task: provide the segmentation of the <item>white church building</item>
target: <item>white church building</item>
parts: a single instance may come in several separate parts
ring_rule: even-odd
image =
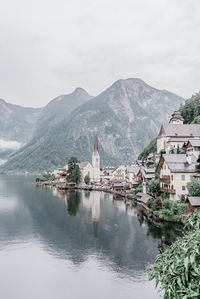
[[[80,171],[81,169],[82,178],[82,182],[84,182],[84,179],[86,175],[89,175],[91,184],[92,183],[96,182],[99,183],[100,181],[100,157],[98,149],[98,139],[95,135],[94,148],[92,155],[92,164],[88,161],[79,163]]]

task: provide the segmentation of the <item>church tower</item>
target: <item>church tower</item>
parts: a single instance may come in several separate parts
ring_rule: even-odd
[[[92,155],[92,159],[93,173],[93,178],[94,182],[100,182],[100,156],[98,150],[98,139],[96,134],[95,139],[94,146],[94,150]]]
[[[178,111],[175,111],[172,115],[171,119],[170,119],[169,123],[174,124],[183,124],[184,119],[183,118],[181,115],[182,114]]]

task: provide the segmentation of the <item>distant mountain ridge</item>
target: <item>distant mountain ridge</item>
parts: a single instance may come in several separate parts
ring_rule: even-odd
[[[56,98],[41,110],[35,126],[33,137],[25,146],[13,154],[7,163],[1,167],[6,171],[14,170],[23,171],[40,171],[54,168],[65,164],[71,155],[75,155],[81,160],[90,160],[93,146],[94,135],[97,133],[99,138],[101,161],[103,165],[125,163],[131,163],[137,156],[147,143],[157,134],[162,122],[166,122],[173,111],[183,103],[184,99],[166,90],[159,90],[150,86],[140,79],[134,78],[123,80],[118,80],[107,89],[96,97],[92,97],[84,90],[80,88],[76,89],[72,94]]]

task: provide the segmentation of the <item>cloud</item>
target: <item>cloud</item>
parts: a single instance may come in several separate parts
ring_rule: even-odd
[[[12,102],[28,106],[42,106],[58,95],[68,93],[78,86],[85,88],[89,93],[95,95],[102,91],[119,78],[139,77],[151,85],[157,88],[170,90],[184,97],[189,97],[200,89],[199,83],[200,73],[200,39],[200,2],[196,0],[176,0],[172,1],[164,0],[103,0],[99,1],[95,0],[34,0],[6,0],[1,6],[0,17],[1,37],[0,44],[1,48],[0,65],[0,97]]]
[[[0,150],[18,150],[22,145],[22,144],[16,141],[6,141],[2,139],[0,139]]]

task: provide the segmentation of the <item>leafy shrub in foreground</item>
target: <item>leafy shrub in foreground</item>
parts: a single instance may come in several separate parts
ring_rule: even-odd
[[[167,299],[175,298],[179,299],[200,298],[200,229],[200,214],[195,214],[190,217],[186,223],[186,228],[190,230],[184,237],[178,240],[172,245],[170,249],[165,251],[163,254],[159,254],[157,257],[154,265],[148,268],[149,276],[150,280],[155,279],[157,287],[160,283],[160,289],[164,291],[164,298]]]

